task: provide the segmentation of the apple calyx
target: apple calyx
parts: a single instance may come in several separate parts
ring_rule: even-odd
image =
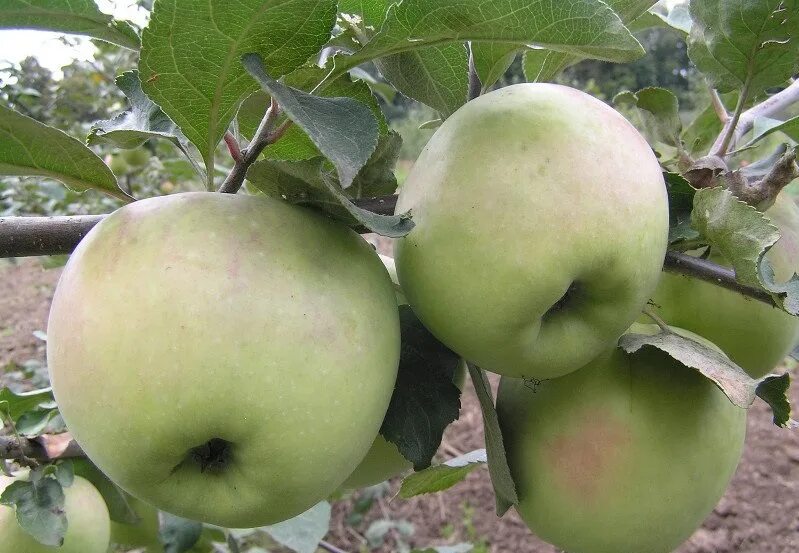
[[[232,455],[233,444],[226,440],[219,438],[212,438],[205,443],[189,450],[186,458],[182,464],[186,463],[190,463],[198,465],[201,473],[221,473],[230,463]]]

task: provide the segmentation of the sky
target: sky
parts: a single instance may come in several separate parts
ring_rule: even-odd
[[[83,37],[71,36],[71,42],[77,43],[75,47],[66,46],[59,39],[63,34],[40,31],[24,30],[0,30],[0,68],[8,62],[16,63],[28,56],[35,56],[43,66],[51,70],[58,76],[62,66],[70,64],[73,60],[78,59],[84,60],[93,59],[95,48],[88,38]],[[146,12],[138,8],[133,0],[96,0],[97,5],[102,12],[112,15],[116,18],[132,21],[139,25],[144,25],[146,21]]]
[[[19,30],[0,30],[0,69],[7,62],[16,63],[28,56],[34,56],[39,60],[40,64],[54,72],[57,78],[60,74],[60,68],[76,59],[86,60],[92,59],[95,49],[88,38],[71,36],[75,46],[66,46],[58,40],[61,34],[41,31]],[[119,19],[129,20],[143,27],[146,21],[146,12],[138,8],[133,0],[95,0],[101,11],[110,14]],[[662,0],[667,5],[672,5],[682,0]]]

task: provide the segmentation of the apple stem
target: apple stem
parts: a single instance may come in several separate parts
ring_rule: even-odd
[[[668,324],[653,311],[650,305],[646,305],[642,311],[642,313],[650,318],[659,326],[661,330],[666,331],[670,331],[670,328]]]
[[[240,151],[237,160],[232,149],[231,153],[235,160],[234,166],[219,189],[219,193],[237,193],[243,184],[249,167],[257,160],[264,148],[280,139],[288,126],[288,121],[283,123],[276,131],[275,127],[280,114],[280,110],[276,100],[272,98],[269,106],[252,140],[245,150]]]
[[[476,69],[472,45],[471,41],[469,44],[469,70],[468,77],[469,75],[468,102],[480,96],[482,92],[482,84]]]

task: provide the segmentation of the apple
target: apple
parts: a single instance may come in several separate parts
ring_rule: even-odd
[[[379,433],[375,438],[372,446],[359,465],[342,485],[341,490],[353,490],[371,486],[378,484],[411,469],[413,465],[399,451],[396,445],[387,440]],[[386,268],[395,286],[395,291],[398,305],[408,304],[399,288],[394,259],[388,256],[380,255],[381,260]],[[465,362],[461,361],[453,376],[453,381],[458,388],[462,389],[465,380],[466,368]]]
[[[694,278],[664,272],[652,301],[659,309],[659,314],[666,322],[692,331],[712,341],[753,377],[760,378],[774,369],[794,347],[799,336],[799,318],[790,315],[781,310],[740,294]],[[777,280],[785,282],[799,269],[799,210],[791,197],[782,193],[766,214],[779,229],[782,236],[766,255],[774,267]],[[724,257],[711,251],[711,260],[729,266]]]
[[[583,92],[554,84],[519,84],[494,91],[466,104],[443,123],[426,146],[401,189],[395,212],[411,212],[416,227],[394,247],[399,280],[410,305],[427,328],[448,347],[481,367],[507,376],[542,379],[557,377],[576,370],[610,347],[638,316],[657,283],[666,249],[668,222],[667,196],[659,163],[643,137],[618,112]]]
[[[133,168],[140,168],[148,162],[151,156],[150,152],[145,147],[137,147],[139,148],[123,150],[119,153],[126,162]]]
[[[159,523],[158,512],[156,508],[138,499],[131,497],[128,504],[141,519],[137,524],[127,524],[111,521],[111,542],[122,547],[141,549],[154,552],[163,550],[159,537]]]
[[[18,525],[13,507],[0,506],[0,553],[106,553],[109,546],[110,521],[107,507],[100,493],[85,479],[76,475],[71,486],[63,488],[65,500],[64,508],[67,519],[67,530],[61,547],[42,545]],[[10,477],[0,474],[0,493],[13,482],[22,476]]]
[[[350,474],[368,451],[385,415],[395,382],[400,350],[400,329],[393,285],[376,253],[356,232],[310,210],[265,197],[195,192],[139,200],[112,213],[83,239],[65,267],[53,298],[48,327],[48,363],[56,401],[71,433],[95,465],[121,488],[160,510],[224,527],[260,527],[294,517],[330,495]]]
[[[113,173],[117,176],[121,176],[126,174],[130,171],[130,167],[123,157],[117,154],[110,156],[109,167]]]
[[[158,511],[152,506],[131,496],[126,497],[128,507],[140,518],[136,524],[127,524],[110,520],[111,543],[130,548],[142,548],[146,551],[162,551],[159,535],[159,528]],[[74,473],[88,480],[102,495],[113,497],[119,493],[112,482],[93,464],[86,458],[73,460]]]
[[[740,460],[746,429],[746,411],[733,405],[718,387],[695,370],[687,368],[663,352],[649,347],[632,356],[615,347],[579,370],[564,377],[538,383],[503,377],[498,391],[497,408],[511,471],[520,501],[516,509],[523,520],[539,537],[571,553],[669,553],[692,534],[721,498]],[[709,344],[692,333],[680,330],[681,334]]]

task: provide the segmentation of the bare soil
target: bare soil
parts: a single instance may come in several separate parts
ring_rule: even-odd
[[[799,433],[777,428],[772,424],[769,410],[760,402],[750,411],[746,447],[742,461],[729,489],[714,511],[690,540],[679,549],[677,553],[799,553]],[[494,515],[494,498],[486,470],[477,470],[465,482],[446,492],[410,500],[390,499],[397,486],[396,480],[387,496],[375,501],[363,520],[351,526],[345,519],[354,511],[359,494],[335,504],[333,525],[327,540],[348,552],[365,551],[365,536],[371,522],[380,519],[411,522],[415,532],[407,539],[412,546],[424,547],[465,542],[478,543],[477,552],[506,553],[555,553],[559,550],[542,542],[532,535],[512,511],[501,520]],[[60,272],[56,269],[44,270],[37,260],[25,260],[15,264],[0,264],[0,368],[11,362],[21,364],[30,359],[44,360],[44,344],[31,333],[36,330],[44,330],[52,292]],[[464,392],[460,419],[447,430],[439,455],[446,458],[483,447],[482,423],[474,390],[467,384]],[[392,529],[381,552],[396,551],[399,532]],[[799,386],[795,381],[791,391],[792,403],[799,406]],[[387,244],[381,242],[378,246],[381,251],[387,252]],[[799,371],[793,369],[794,376],[799,378]]]

